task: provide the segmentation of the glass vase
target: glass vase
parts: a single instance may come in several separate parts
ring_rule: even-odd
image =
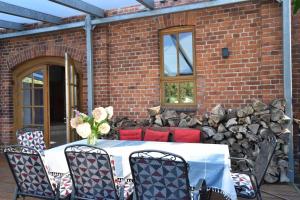
[[[91,145],[95,145],[97,141],[98,137],[97,139],[97,134],[92,133],[88,136],[87,140],[87,144]]]

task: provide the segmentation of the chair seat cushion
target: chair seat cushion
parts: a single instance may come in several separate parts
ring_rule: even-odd
[[[166,142],[168,141],[169,133],[168,131],[159,131],[148,129],[147,129],[145,133],[144,140],[145,141],[153,141]]]
[[[49,175],[50,182],[52,182],[53,189],[55,190],[58,185],[59,185],[60,198],[63,199],[69,196],[72,192],[72,181],[70,175],[71,174],[63,174],[65,175],[58,173],[53,173],[49,172],[48,177]]]
[[[200,141],[200,130],[194,129],[176,129],[174,132],[174,138],[173,136],[174,142],[178,142],[195,143],[199,143]]]
[[[134,191],[134,186],[133,182],[119,182],[116,186],[119,190],[120,192],[123,185],[124,189],[124,193],[123,195],[124,199],[129,199],[129,198],[132,194]],[[122,194],[118,195],[121,196],[121,195]]]
[[[120,133],[120,140],[134,140],[141,141],[142,139],[142,130],[141,128],[139,129],[127,129],[129,130],[125,129],[123,131],[123,129],[119,131]]]
[[[245,174],[237,173],[232,173],[231,175],[233,179],[235,188],[238,196],[245,197],[254,198],[255,196],[255,191],[254,189],[250,178],[249,175]]]

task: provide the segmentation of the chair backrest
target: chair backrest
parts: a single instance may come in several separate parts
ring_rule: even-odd
[[[185,160],[181,157],[177,155],[167,152],[152,150],[145,150],[143,151],[137,151],[132,153],[129,157],[132,175],[135,187],[135,191],[137,199],[144,200],[150,200],[154,199],[161,200],[169,200],[173,199],[180,200],[185,200],[190,199],[190,188],[188,176],[188,165]]]
[[[267,170],[273,155],[275,151],[276,145],[276,138],[273,134],[272,136],[268,136],[264,141],[259,144],[260,148],[260,151],[255,161],[255,165],[254,172],[259,186],[261,185],[262,181]]]
[[[112,168],[110,162],[110,158],[106,151],[102,149],[93,146],[85,145],[73,145],[65,148],[65,154],[68,165],[73,183],[73,187],[75,194],[76,198],[97,199],[118,199],[118,195],[116,190]]]
[[[25,127],[27,128],[22,128],[18,130],[17,129],[16,135],[19,145],[26,146],[37,149],[38,150],[41,152],[43,152],[46,148],[46,146],[44,140],[43,131],[41,128],[31,127]]]
[[[16,146],[10,146],[5,149],[5,155],[17,185],[19,194],[44,198],[55,198],[55,186],[51,184],[48,174],[44,165],[41,157],[39,153],[36,149],[24,146],[14,145]]]

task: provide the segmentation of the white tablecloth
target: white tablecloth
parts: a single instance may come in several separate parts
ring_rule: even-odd
[[[149,149],[167,151],[180,155],[189,163],[189,177],[191,186],[195,186],[198,180],[202,178],[206,180],[208,186],[220,189],[233,200],[237,199],[236,194],[230,172],[230,163],[228,146],[226,145],[191,143],[156,142],[132,141],[110,140],[98,140],[96,146],[105,149],[108,153],[114,157],[116,164],[116,172],[118,177],[124,177],[130,174],[129,155],[133,151]],[[65,147],[72,144],[86,144],[86,140],[81,140],[47,150],[45,152],[46,161],[51,171],[58,172],[68,172],[68,168],[64,153]]]

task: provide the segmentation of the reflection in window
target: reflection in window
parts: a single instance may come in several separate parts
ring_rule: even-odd
[[[30,126],[43,125],[44,121],[44,87],[43,89],[44,81],[44,76],[43,71],[37,71],[33,73],[29,75],[28,75],[22,79],[22,87],[23,109],[23,125],[26,126],[24,125]]]
[[[167,103],[178,104],[179,102],[179,88],[177,83],[165,83],[164,86],[165,102]]]
[[[177,58],[176,35],[164,35],[164,72],[165,76],[176,76],[177,74]]]
[[[194,54],[193,27],[185,27],[179,28],[175,27],[161,32],[161,42],[162,46],[161,50],[162,60],[161,66],[163,74],[161,74],[162,102],[162,104],[173,104],[196,105],[196,92],[194,71],[195,63],[194,59]]]
[[[44,82],[43,72],[41,71],[37,71],[33,73],[34,87],[43,87],[43,80]]]
[[[192,33],[190,32],[188,33],[179,33],[179,65],[180,75],[192,75],[193,73],[193,57],[192,38]]]
[[[32,115],[31,108],[23,108],[23,124],[26,125],[32,124]]]
[[[194,97],[195,99],[194,92],[194,83],[192,82],[187,82],[183,83],[180,83],[180,98],[182,103],[194,103]]]

